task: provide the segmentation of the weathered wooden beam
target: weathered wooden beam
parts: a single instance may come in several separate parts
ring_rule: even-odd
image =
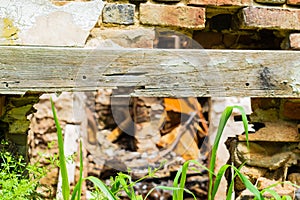
[[[0,50],[0,94],[35,92],[81,91],[94,90],[101,88],[133,87],[129,95],[135,96],[173,96],[177,97],[188,96],[226,96],[279,97],[299,97],[300,89],[300,52],[294,51],[262,51],[240,50],[206,50],[200,49],[190,50],[176,49],[172,50],[158,49],[94,49],[74,48],[3,46]],[[114,94],[118,95],[127,95],[129,94]]]

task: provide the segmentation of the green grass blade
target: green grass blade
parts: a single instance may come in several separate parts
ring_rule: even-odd
[[[82,184],[83,180],[82,175],[83,177],[83,160],[82,145],[82,140],[80,140],[80,150],[79,148],[80,156],[80,174],[79,179],[74,189],[72,194],[72,198],[71,199],[75,198],[75,197],[77,193],[77,200],[80,200],[81,198]]]
[[[288,196],[284,196],[283,195],[282,200],[292,200],[292,197]]]
[[[264,200],[263,196],[262,195],[254,185],[248,180],[246,176],[239,172],[241,171],[234,166],[232,166],[232,167],[239,177],[247,189],[254,194],[255,197],[259,200]]]
[[[218,172],[217,176],[216,174],[216,179],[215,179],[213,188],[212,193],[211,199],[212,198],[213,200],[218,190],[218,188],[220,184],[222,178],[226,171],[229,166],[230,168],[230,165],[226,164],[227,165],[223,165]]]
[[[75,200],[76,194],[77,196],[77,200],[80,200],[81,198],[82,184],[83,180],[82,175],[83,177],[83,161],[82,144],[82,140],[80,140],[80,174],[79,179],[77,183],[74,188],[72,195],[71,200]]]
[[[242,115],[242,120],[244,128],[246,139],[246,141],[248,149],[249,149],[248,133],[248,121],[244,108],[240,106],[232,106],[235,108],[239,110]]]
[[[128,181],[130,180],[128,175],[121,173],[119,173],[118,176],[119,181],[124,191],[128,196],[131,200],[132,198],[132,194],[130,190],[129,186],[127,182],[128,179]]]
[[[80,187],[79,182],[77,182],[74,188],[71,198],[71,200],[75,200],[76,196],[78,193],[80,189]]]
[[[232,106],[227,106],[229,107],[226,107],[221,116],[221,117],[218,128],[216,137],[213,145],[210,162],[210,166],[209,168],[211,172],[213,172],[215,167],[216,157],[216,155],[219,144],[223,131],[228,120],[232,112],[233,108]],[[212,196],[213,178],[213,174],[211,173],[209,173],[209,181],[208,196],[208,200],[212,200]]]
[[[164,190],[173,191],[173,193],[176,191],[178,191],[182,189],[177,187],[161,186],[157,186],[155,187],[150,190],[149,191],[145,197],[144,200],[146,200],[151,193],[156,189],[160,189]],[[194,199],[195,200],[197,200],[196,196],[189,190],[184,188],[183,190],[187,193],[192,195]],[[180,199],[178,198],[175,200],[182,200],[184,199]]]
[[[226,200],[231,200],[232,198],[233,191],[234,187],[234,179],[236,178],[237,174],[238,173],[234,173],[233,177],[232,178],[231,182],[229,186],[226,198]],[[246,163],[244,163],[240,166],[239,166],[238,170],[240,171],[244,165]],[[232,168],[231,170],[232,175],[234,171],[232,167],[233,165],[233,164],[229,166]]]
[[[226,107],[221,116],[215,140],[213,145],[212,150],[209,168],[210,169],[209,178],[208,198],[208,200],[212,200],[213,180],[214,177],[213,176],[214,174],[210,172],[213,172],[215,167],[216,157],[217,152],[220,140],[225,127],[227,122],[231,115],[234,108],[238,109],[241,112],[242,116],[243,123],[246,135],[247,145],[249,149],[248,138],[248,124],[247,117],[244,110],[241,106],[230,106]]]
[[[190,162],[188,161],[184,163],[182,167],[182,171],[181,175],[180,182],[179,186],[180,190],[178,190],[178,194],[177,198],[179,199],[183,199],[183,197],[184,189],[186,181],[186,176],[188,168]]]
[[[174,188],[178,188],[178,184],[180,176],[182,171],[182,166],[177,172],[175,177],[173,181],[173,186]],[[178,190],[173,190],[172,200],[173,198],[173,200],[177,200],[178,198]]]
[[[230,183],[226,197],[226,200],[231,200],[232,198],[233,189],[234,185],[234,179],[232,179],[231,183]]]
[[[50,102],[51,100],[51,106],[55,123],[57,130],[58,143],[59,151],[59,155],[60,167],[62,178],[62,191],[63,199],[65,200],[69,200],[70,192],[70,188],[68,178],[68,174],[66,165],[66,161],[64,153],[64,146],[63,141],[62,130],[59,123],[55,108],[54,104],[51,97]]]
[[[272,195],[275,199],[276,200],[281,200],[281,198],[279,194],[275,191],[271,189],[267,188],[265,188],[265,189],[261,191],[261,194],[265,193],[266,192],[267,192]]]
[[[188,168],[190,163],[193,163],[197,165],[206,170],[210,171],[208,168],[200,164],[198,161],[194,160],[187,160],[177,172],[173,182],[173,187],[171,188],[177,188],[176,190],[172,190],[173,192],[173,200],[183,199],[183,192],[186,191],[185,186],[186,180],[186,176]],[[180,177],[180,181],[179,183],[179,179]]]
[[[200,163],[196,160],[190,160],[186,162],[192,163],[207,171],[209,173],[213,173],[211,174],[215,175],[213,171],[209,171],[211,170],[209,169],[205,166]],[[201,173],[201,171],[200,170],[196,170],[196,169],[191,168],[189,169],[193,169],[193,170]]]
[[[99,179],[95,177],[91,176],[88,177],[84,179],[86,179],[91,181],[94,185],[94,186],[98,187],[109,200],[117,200],[117,199],[104,183]]]
[[[121,184],[120,183],[118,179],[115,179],[111,187],[111,191],[113,194],[117,194],[120,189]]]
[[[276,198],[277,197],[275,197],[277,193],[275,192],[276,193],[275,196],[272,194],[275,194],[271,192],[273,191],[272,188],[273,188],[277,186],[277,185],[284,184],[288,184],[296,188],[300,189],[300,186],[292,183],[289,181],[285,181],[283,182],[279,182],[272,184],[261,191],[261,194],[265,194],[263,193],[267,191],[268,192]],[[289,196],[285,196],[287,195],[284,196],[280,199],[285,200],[285,199],[288,200],[293,199]]]
[[[80,200],[81,196],[82,187],[83,177],[82,179],[83,175],[83,158],[82,145],[82,141],[80,138],[80,175],[78,183],[79,181],[79,189],[78,196],[78,200]]]

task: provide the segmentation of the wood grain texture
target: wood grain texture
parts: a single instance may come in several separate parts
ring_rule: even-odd
[[[102,88],[133,87],[128,94],[113,94],[116,95],[181,97],[192,96],[240,96],[263,97],[299,97],[300,89],[300,52],[292,51],[261,51],[239,50],[182,50],[176,49],[172,50],[156,49],[94,49],[72,48],[7,46],[1,46],[0,51],[0,94],[10,94],[32,92],[90,91]]]

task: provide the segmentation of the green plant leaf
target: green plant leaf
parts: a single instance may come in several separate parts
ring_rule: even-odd
[[[284,196],[283,195],[282,200],[292,200],[292,197],[288,196]]]
[[[281,198],[279,194],[275,191],[271,189],[267,188],[265,188],[262,192],[261,190],[261,194],[262,194],[266,192],[267,192],[272,195],[275,199],[276,200],[281,200]]]
[[[210,173],[214,171],[217,153],[218,148],[220,141],[222,135],[227,122],[231,115],[234,108],[238,109],[241,113],[246,136],[247,144],[247,145],[249,149],[248,138],[248,124],[247,117],[244,110],[241,106],[229,106],[227,107],[226,107],[221,116],[217,132],[212,149],[209,168],[210,169],[209,176],[208,198],[208,200],[212,200],[213,181],[214,177],[213,178],[214,173]]]
[[[73,190],[72,197],[71,195],[71,200],[75,200],[76,198],[77,193],[78,195],[80,188],[81,190],[79,182],[77,182]],[[78,198],[76,199],[78,200]]]
[[[226,198],[226,200],[231,200],[232,198],[233,191],[234,187],[234,179],[236,178],[237,174],[238,173],[234,173],[233,177],[232,178],[231,182],[229,186]],[[240,171],[245,164],[244,162],[241,166],[239,166],[238,170]],[[234,171],[232,167],[233,165],[233,164],[229,166],[232,168],[232,175]]]
[[[232,167],[239,177],[247,189],[254,194],[255,197],[259,200],[264,200],[263,196],[262,195],[254,185],[248,180],[246,176],[239,172],[241,171],[234,166],[232,166]]]
[[[76,195],[77,193],[77,200],[80,200],[81,198],[82,185],[83,179],[83,160],[82,145],[82,141],[80,138],[79,142],[80,140],[80,144],[79,148],[80,146],[79,152],[80,150],[80,174],[79,179],[77,183],[74,188],[72,195],[71,200],[75,200]]]
[[[50,102],[51,100],[51,106],[54,119],[57,130],[58,143],[59,151],[60,168],[62,177],[62,193],[64,200],[69,200],[70,192],[70,188],[68,178],[68,174],[66,165],[66,161],[64,153],[64,146],[63,141],[62,130],[59,123],[55,108],[54,104],[51,97]]]
[[[179,179],[182,172],[182,166],[177,172],[175,177],[173,181],[173,188],[178,188],[179,190],[178,185]],[[173,192],[172,198],[173,200],[177,200],[178,198],[178,190],[172,190]]]
[[[249,145],[248,134],[248,121],[244,108],[240,106],[233,106],[233,108],[235,108],[239,110],[242,115],[242,120],[244,128],[246,139],[246,141],[248,149],[249,149]]]
[[[190,162],[185,162],[182,167],[182,171],[180,179],[180,183],[179,186],[180,190],[178,190],[178,197],[179,199],[183,199],[183,194],[186,180],[186,176],[188,168]]]
[[[95,177],[91,176],[88,177],[84,179],[86,179],[91,181],[94,185],[94,186],[98,187],[109,200],[117,200],[117,199],[104,183],[99,179]]]
[[[229,107],[226,107],[221,116],[215,140],[214,139],[214,144],[213,144],[211,156],[209,168],[211,172],[214,171],[215,166],[216,158],[217,151],[222,134],[226,124],[232,112],[233,108],[232,106],[227,106]],[[211,173],[209,173],[209,181],[208,196],[208,200],[212,200],[212,196],[213,178],[213,174]]]
[[[173,191],[174,194],[174,191],[178,191],[182,189],[177,187],[161,186],[157,186],[155,187],[150,190],[149,191],[145,197],[144,200],[146,200],[151,193],[156,189],[160,189],[164,190]],[[187,193],[192,195],[194,199],[195,200],[197,200],[196,196],[189,190],[184,188],[183,190]],[[183,198],[179,199],[181,198],[177,198],[174,200],[183,200]]]
[[[218,188],[220,184],[222,178],[228,167],[230,167],[230,165],[226,164],[227,165],[223,165],[219,170],[217,176],[216,174],[216,179],[215,179],[213,188],[212,193],[211,199],[212,198],[213,200],[218,190]]]

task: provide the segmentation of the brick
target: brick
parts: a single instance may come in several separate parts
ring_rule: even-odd
[[[168,26],[174,26],[186,28],[197,29],[203,29],[205,26],[205,8],[185,6],[171,5],[146,4],[140,4],[140,22],[143,24],[155,25]]]
[[[275,8],[259,7],[248,7],[242,9],[239,14],[240,22],[240,28],[245,29],[255,29],[259,28],[274,29],[298,30],[300,30],[300,26],[299,19],[300,10],[294,9]]]
[[[294,49],[298,49],[299,51],[300,47],[300,33],[292,33],[294,34],[290,34],[289,39],[289,44],[290,48]]]
[[[99,28],[91,30],[91,34],[92,40],[97,38],[101,38],[101,41],[108,40],[122,47],[129,48],[153,48],[153,45],[155,37],[155,33],[154,28],[138,28],[127,30],[129,29],[109,29],[103,30]]]
[[[188,4],[195,5],[205,5],[222,6],[248,6],[252,5],[252,0],[189,0]]]
[[[280,109],[280,113],[282,117],[287,119],[294,120],[300,120],[300,99],[288,99],[283,101]]]
[[[278,5],[283,4],[287,1],[285,0],[254,0],[258,3],[267,4],[273,4]]]
[[[104,5],[102,17],[103,15],[103,22],[106,23],[120,24],[129,25],[134,24],[135,5],[133,4],[118,4],[108,3],[105,6]]]
[[[300,5],[300,0],[287,0],[287,4],[292,5]]]

